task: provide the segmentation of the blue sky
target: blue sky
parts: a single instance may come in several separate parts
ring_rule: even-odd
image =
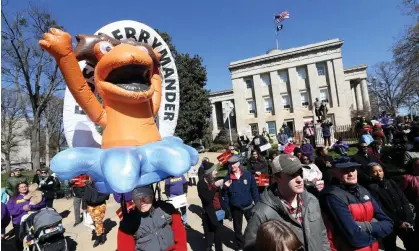
[[[207,88],[213,91],[231,88],[230,74],[227,67],[230,62],[260,55],[275,47],[275,37],[273,15],[285,10],[289,10],[290,18],[284,21],[284,29],[279,33],[280,49],[286,49],[334,38],[344,39],[343,52],[344,67],[348,67],[361,64],[372,66],[381,61],[392,60],[391,46],[413,20],[404,14],[402,0],[348,0],[344,1],[328,0],[284,0],[280,1],[218,0],[194,1],[190,0],[164,1],[142,1],[74,0],[70,1],[58,0],[37,0],[40,4],[50,10],[59,23],[73,36],[79,33],[93,33],[106,24],[121,20],[136,20],[170,34],[178,51],[185,53],[198,54],[203,58],[208,74]],[[7,12],[22,9],[28,4],[28,0],[8,0],[8,4],[2,8]]]

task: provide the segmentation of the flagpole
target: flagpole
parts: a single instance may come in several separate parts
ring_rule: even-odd
[[[279,49],[278,34],[276,21],[275,16],[275,14],[273,15],[274,19],[274,25],[275,33],[276,47],[277,51]]]

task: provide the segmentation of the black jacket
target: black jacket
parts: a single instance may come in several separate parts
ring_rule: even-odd
[[[87,206],[96,206],[101,205],[106,203],[106,200],[110,199],[109,198],[109,194],[106,194],[98,192],[96,187],[92,184],[86,184],[84,194],[82,200],[82,209],[87,209]]]
[[[222,189],[218,188],[215,190],[210,190],[208,185],[203,178],[199,180],[197,185],[198,195],[201,200],[202,205],[204,212],[203,217],[207,217],[211,225],[216,226],[219,224],[217,219],[216,212],[213,205],[213,199],[217,191],[218,193],[219,191],[219,199],[221,206],[226,213],[226,218],[230,217],[229,216],[229,211],[226,206],[225,203],[222,198],[221,194],[221,190]]]
[[[388,217],[389,216],[393,221],[395,226],[397,227],[405,221],[413,225],[413,214],[410,208],[409,203],[407,199],[396,183],[392,180],[385,179],[382,181],[375,181],[368,186],[372,196],[373,196],[381,206],[381,207]]]
[[[326,166],[326,165],[327,160],[329,163],[333,165],[333,161],[334,161],[332,156],[327,155],[325,156],[318,156],[315,160],[315,165],[319,168],[322,173],[325,184],[328,184],[331,180],[330,168]]]
[[[352,161],[361,164],[361,166],[357,168],[358,174],[358,184],[363,185],[361,186],[367,187],[371,182],[371,178],[369,173],[368,164],[373,162],[380,163],[381,165],[381,161],[375,157],[376,156],[370,154],[366,154],[362,152],[359,152],[353,156],[352,157]]]
[[[55,194],[60,188],[60,184],[59,180],[52,176],[48,176],[44,181],[41,176],[39,179],[38,187],[39,185],[39,190],[43,192],[46,199],[54,199],[55,195]]]

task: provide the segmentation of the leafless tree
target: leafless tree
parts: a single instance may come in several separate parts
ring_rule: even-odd
[[[56,92],[63,89],[63,82],[62,77],[54,60],[38,45],[38,41],[42,36],[51,27],[58,27],[55,20],[51,16],[49,12],[41,9],[31,4],[27,9],[16,13],[4,13],[8,10],[4,7],[1,12],[2,16],[2,84],[13,84],[19,95],[21,107],[26,111],[24,114],[27,122],[31,128],[31,160],[35,169],[40,168],[40,149],[41,117],[52,95]]]
[[[9,172],[11,165],[11,155],[16,152],[21,144],[25,139],[24,132],[26,123],[23,111],[19,103],[19,96],[15,90],[8,89],[2,88],[1,95],[1,151],[4,156],[6,171]]]
[[[61,98],[53,96],[50,101],[49,101],[44,113],[45,137],[45,162],[47,167],[49,166],[49,162],[50,158],[60,151],[60,146],[65,142],[63,127],[63,106],[64,100]]]
[[[416,94],[419,90],[418,86],[412,83],[414,73],[405,70],[393,62],[381,62],[376,67],[376,75],[368,80],[371,84],[369,89],[372,95],[376,99],[380,109],[385,110],[391,113],[396,113],[399,108],[406,106],[414,94]]]

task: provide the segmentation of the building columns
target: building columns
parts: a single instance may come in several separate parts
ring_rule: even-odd
[[[352,85],[351,88],[351,93],[353,101],[353,107],[352,105],[353,110],[358,110],[356,99],[356,90],[355,85]]]
[[[212,117],[213,129],[212,131],[214,132],[218,132],[217,119],[216,112],[215,103],[210,104],[212,105]]]
[[[367,85],[366,79],[362,79],[360,84],[361,86],[362,93],[363,105],[364,109],[369,111],[371,110],[370,103],[369,95]]]
[[[361,89],[361,85],[359,81],[356,85],[356,93],[357,109],[359,110],[363,110],[362,94]]]

